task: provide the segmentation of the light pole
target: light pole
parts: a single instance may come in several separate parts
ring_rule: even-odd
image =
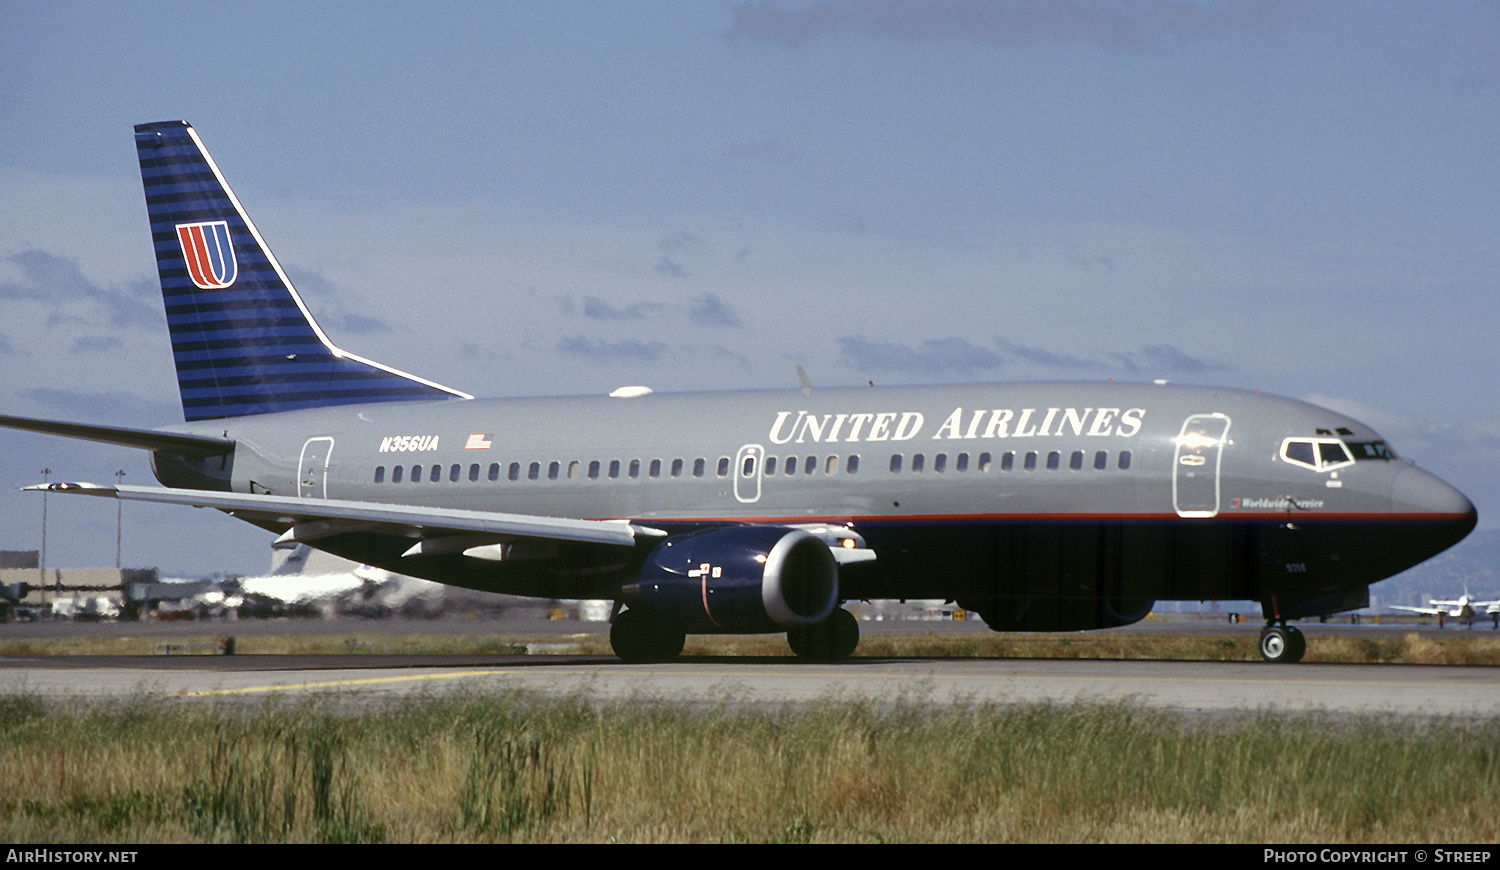
[[[117,497],[117,542],[116,565],[117,572],[122,569],[122,503]],[[117,479],[117,489],[126,474],[123,469],[115,471],[114,475]]]
[[[42,503],[42,522],[41,545],[39,555],[39,587],[45,592],[45,565],[47,518],[47,499],[48,491],[45,487],[52,472],[49,466],[41,470],[44,480],[44,485]]]

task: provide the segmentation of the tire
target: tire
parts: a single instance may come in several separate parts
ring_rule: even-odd
[[[859,629],[857,621],[852,614],[840,607],[835,609],[828,619],[816,625],[790,629],[787,635],[788,643],[794,653],[800,658],[807,661],[834,661],[848,658],[856,650],[859,640]]]
[[[612,649],[621,660],[628,663],[658,663],[674,660],[681,652],[685,643],[685,634],[672,626],[653,622],[633,611],[627,610],[616,615],[611,625],[610,638]]]
[[[1294,663],[1300,661],[1306,649],[1306,639],[1298,629],[1284,626],[1274,626],[1262,631],[1259,640],[1259,651],[1264,660],[1271,663]]]

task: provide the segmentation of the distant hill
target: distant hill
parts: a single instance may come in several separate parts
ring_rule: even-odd
[[[1392,605],[1425,606],[1430,598],[1454,599],[1463,594],[1466,585],[1471,598],[1486,599],[1500,599],[1500,529],[1475,530],[1458,545],[1423,564],[1371,587],[1371,603],[1375,610],[1387,609]]]

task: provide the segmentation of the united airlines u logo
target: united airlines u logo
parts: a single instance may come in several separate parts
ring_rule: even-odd
[[[237,264],[231,243],[229,229],[226,221],[182,224],[176,227],[189,276],[198,288],[208,290],[226,288],[233,284],[237,276]]]

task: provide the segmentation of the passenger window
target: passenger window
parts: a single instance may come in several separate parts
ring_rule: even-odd
[[[969,456],[967,453],[961,453],[956,457],[955,470],[961,473],[968,470]]]
[[[537,462],[533,462],[529,464],[528,473],[528,479],[532,481],[536,481],[540,479],[540,464]]]
[[[808,475],[814,474],[817,469],[817,462],[815,456],[808,456],[805,461],[804,466],[804,473]],[[833,468],[836,469],[837,465],[836,457],[829,457],[829,460],[833,462]]]
[[[720,457],[717,466],[717,476],[722,478],[727,476],[729,472],[730,461],[729,457]]]
[[[656,478],[660,477],[661,469],[661,460],[657,459],[652,459],[649,465],[649,477]]]
[[[618,479],[621,465],[619,460],[611,460],[608,469],[608,475],[610,479]]]
[[[1108,456],[1107,451],[1097,451],[1094,460],[1094,468],[1097,470],[1104,470],[1107,466]]]
[[[597,479],[600,474],[600,462],[596,460],[590,462],[588,469],[588,479]]]
[[[706,461],[702,458],[698,458],[694,460],[693,471],[693,476],[700,478],[704,476],[706,469]]]
[[[776,474],[776,472],[778,461],[776,457],[767,457],[765,461],[765,467],[764,474],[767,476],[772,476]]]
[[[890,461],[889,470],[894,473],[902,470],[902,454],[893,454]]]
[[[576,460],[569,462],[567,473],[567,478],[570,480],[577,480],[580,475],[581,463]]]
[[[476,463],[477,464],[471,464],[469,472],[469,480],[472,482],[477,482],[480,478],[480,465]]]
[[[638,479],[640,472],[640,461],[637,459],[632,459],[629,464],[629,477],[632,479]]]
[[[914,473],[922,473],[925,465],[925,455],[920,453],[913,456],[911,464],[911,471]]]
[[[1070,457],[1070,470],[1081,470],[1083,466],[1084,455],[1082,451],[1074,451]]]
[[[943,473],[946,469],[947,459],[946,454],[938,454],[934,456],[933,471],[936,473]]]
[[[1057,470],[1060,465],[1060,453],[1056,451],[1052,451],[1048,453],[1047,462],[1047,466],[1048,470]]]
[[[1128,470],[1131,466],[1131,451],[1125,450],[1119,454],[1118,467],[1121,470]]]
[[[684,464],[682,459],[674,459],[671,466],[670,475],[675,478],[680,477],[682,474]]]
[[[411,469],[410,482],[415,483],[421,482],[422,476],[422,467],[419,465],[414,465]]]
[[[851,454],[846,461],[846,473],[851,474],[857,473],[859,466],[859,456],[857,455]],[[834,460],[836,457],[829,457],[830,460]]]
[[[744,460],[742,467],[742,477],[747,478],[751,478],[755,476],[755,455],[747,455]]]
[[[838,467],[838,457],[835,455],[830,455],[826,458],[825,467],[825,473],[830,476],[836,475]],[[816,467],[813,461],[813,457],[809,457],[809,474],[813,473]]]
[[[403,466],[394,466],[392,469],[392,483],[401,483],[403,475]]]
[[[374,483],[379,484],[384,482],[385,472],[385,467],[381,466],[376,468],[374,472]]]
[[[992,456],[989,452],[984,452],[979,455],[978,470],[982,473],[989,473],[992,469]]]
[[[1026,471],[1034,471],[1037,466],[1038,453],[1034,451],[1030,451],[1025,455],[1024,466]]]
[[[556,461],[549,462],[548,473],[548,480],[558,480],[560,469],[560,463]]]
[[[489,466],[488,473],[488,480],[494,482],[499,480],[500,472],[500,463],[493,463]]]
[[[784,473],[788,475],[793,475],[797,472],[798,463],[796,457],[787,457],[784,467]]]
[[[440,465],[435,464],[431,466],[429,480],[431,482],[440,482],[442,470]]]
[[[517,481],[520,477],[520,464],[516,462],[512,462],[509,467],[508,472],[508,479],[511,481]]]
[[[449,482],[458,482],[461,475],[461,466],[458,464],[454,464],[450,466],[449,475]]]

